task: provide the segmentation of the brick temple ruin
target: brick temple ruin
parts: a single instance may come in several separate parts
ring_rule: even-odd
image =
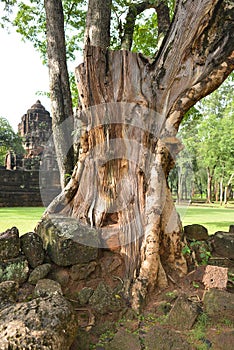
[[[23,155],[19,154],[15,154],[11,151],[8,151],[5,162],[5,167],[0,169],[0,207],[17,206],[47,206],[53,198],[60,192],[59,174],[56,160],[52,134],[52,119],[49,112],[45,108],[39,100],[22,116],[18,129],[19,134],[22,138],[23,147],[25,152]]]

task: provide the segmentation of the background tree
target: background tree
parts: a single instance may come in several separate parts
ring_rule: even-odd
[[[233,155],[234,146],[232,133],[230,132],[230,128],[233,122],[233,115],[232,111],[233,105],[233,97],[232,92],[233,86],[233,73],[222,86],[211,95],[206,98],[198,107],[203,117],[198,126],[198,131],[196,135],[197,141],[198,162],[200,168],[205,168],[207,173],[207,203],[217,199],[219,194],[220,202],[222,204],[224,193],[224,188],[231,176],[234,170]]]
[[[118,26],[114,32],[120,32],[120,51],[109,51],[111,41],[109,37],[111,20],[111,1],[90,0],[87,14],[84,57],[84,63],[75,70],[79,94],[79,104],[77,117],[81,131],[79,158],[70,181],[61,194],[50,205],[45,216],[54,213],[66,214],[76,218],[85,224],[94,226],[99,230],[101,241],[109,247],[107,234],[115,236],[119,246],[118,254],[123,257],[125,273],[124,278],[125,288],[134,308],[139,308],[141,301],[154,292],[155,287],[165,287],[168,281],[167,276],[175,273],[184,274],[187,270],[186,263],[182,253],[181,224],[175,209],[167,182],[168,175],[180,146],[175,137],[184,114],[199,100],[216,89],[226,78],[233,69],[234,32],[233,21],[234,4],[227,0],[181,0],[175,1],[175,9],[172,21],[170,16],[169,1],[150,1],[122,2],[127,11],[124,20],[119,16]],[[158,28],[152,51],[154,55],[149,59],[140,54],[128,51],[133,47],[134,29],[137,17],[150,7],[156,11]],[[48,12],[47,17],[54,17],[56,13]],[[121,0],[114,3],[121,4]]]
[[[52,118],[52,127],[57,159],[61,180],[61,187],[64,187],[66,175],[72,172],[74,165],[74,153],[73,142],[67,151],[67,140],[70,139],[73,129],[73,113],[71,93],[66,58],[66,49],[64,27],[64,20],[63,9],[61,1],[53,0],[45,0],[46,22],[47,44],[47,50],[50,84],[50,94]]]
[[[183,149],[177,157],[175,167],[172,171],[169,176],[169,181],[172,185],[171,189],[177,196],[177,201],[179,204],[181,200],[187,200],[192,199],[194,192],[199,189],[200,182],[200,177],[198,163],[198,147],[199,141],[197,136],[200,123],[202,119],[202,115],[196,107],[192,107],[185,115],[182,122],[178,133],[178,137],[181,141],[183,145]]]
[[[174,192],[178,192],[178,201],[185,198],[185,193],[180,191],[188,186],[188,195],[194,193],[196,199],[200,195],[201,200],[204,193],[208,202],[214,201],[222,203],[224,199],[224,192],[229,190],[232,182],[234,165],[233,160],[233,149],[234,147],[232,133],[230,132],[233,121],[233,96],[232,92],[233,88],[233,72],[224,83],[214,92],[202,100],[185,115],[179,129],[178,137],[182,140],[184,148],[180,153],[177,159],[175,168],[170,175],[170,182]],[[213,169],[212,181],[209,180],[210,169]],[[191,177],[193,186],[190,187]],[[182,171],[182,178],[179,177]],[[178,187],[178,183],[183,185]]]
[[[22,141],[20,137],[13,130],[6,118],[0,117],[0,165],[3,166],[5,165],[5,158],[8,151],[10,150],[18,154],[24,154],[24,150],[22,145]]]

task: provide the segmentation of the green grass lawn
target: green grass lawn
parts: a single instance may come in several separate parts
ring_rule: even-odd
[[[204,226],[208,229],[208,234],[213,234],[217,231],[229,231],[229,225],[234,224],[234,209],[230,209],[219,207],[193,206],[191,205],[187,207],[177,206],[177,211],[180,213],[183,225],[183,226],[193,224],[200,224]]]
[[[234,209],[230,209],[217,207],[211,208],[213,207],[197,206],[193,206],[191,205],[186,207],[184,206],[178,206],[177,209],[181,216],[182,221],[184,225],[195,224],[201,224],[205,226],[208,230],[209,234],[212,234],[219,230],[228,231],[230,224],[234,224]],[[2,232],[9,228],[15,226],[18,228],[21,235],[34,229],[42,214],[45,208],[39,207],[29,208],[25,207],[16,208],[0,208],[0,232]]]
[[[44,211],[44,207],[12,207],[10,208],[0,208],[0,232],[2,232],[14,226],[16,226],[19,230],[20,235],[21,235],[27,232],[33,231],[37,223],[40,219]]]

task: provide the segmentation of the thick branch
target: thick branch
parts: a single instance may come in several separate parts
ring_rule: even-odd
[[[203,97],[215,90],[226,78],[234,68],[234,3],[227,0],[196,0],[198,1],[189,0],[185,1],[179,0],[173,22],[168,33],[167,38],[153,66],[152,77],[154,81],[154,89],[157,101],[157,111],[166,118],[169,118],[167,132],[172,125],[175,131],[182,117],[188,109]]]
[[[160,2],[156,8],[158,23],[158,47],[160,47],[162,42],[168,31],[170,24],[170,20],[169,9],[167,5],[166,5],[164,1],[160,1]]]
[[[106,49],[110,44],[110,28],[111,10],[112,0],[89,0],[89,3],[86,23],[85,38],[85,45],[90,45],[100,47]]]

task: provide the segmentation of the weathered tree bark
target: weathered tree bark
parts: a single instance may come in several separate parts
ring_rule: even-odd
[[[73,130],[73,112],[72,103],[66,59],[66,50],[64,30],[64,20],[62,4],[62,0],[44,0],[44,4],[46,12],[47,45],[48,66],[49,68],[50,88],[51,107],[52,117],[52,124],[57,160],[60,172],[61,186],[63,188],[65,184],[65,180],[66,174],[71,174],[74,167],[74,161],[73,142],[70,142],[70,148],[68,145],[68,140],[71,140],[71,134]]]
[[[111,10],[112,0],[107,0],[103,1],[97,0],[90,0],[89,3],[86,23],[85,40],[84,39],[85,45],[90,45],[100,47],[106,49],[110,44],[110,28]]]
[[[99,228],[103,246],[113,250],[117,245],[125,261],[125,274],[126,294],[129,293],[133,308],[139,309],[142,301],[147,299],[157,286],[163,288],[168,284],[168,275],[176,273],[183,276],[187,270],[186,262],[182,254],[182,244],[181,239],[182,229],[179,217],[176,212],[167,182],[168,173],[173,166],[180,146],[175,137],[180,123],[185,112],[200,99],[217,88],[234,68],[234,33],[230,18],[233,14],[234,5],[227,1],[210,0],[182,1],[178,2],[175,18],[153,65],[140,55],[123,50],[114,52],[98,47],[87,45],[84,52],[84,63],[76,69],[76,74],[80,100],[78,117],[81,125],[80,155],[71,180],[60,196],[49,206],[46,215],[58,212],[72,216],[86,224]]]

